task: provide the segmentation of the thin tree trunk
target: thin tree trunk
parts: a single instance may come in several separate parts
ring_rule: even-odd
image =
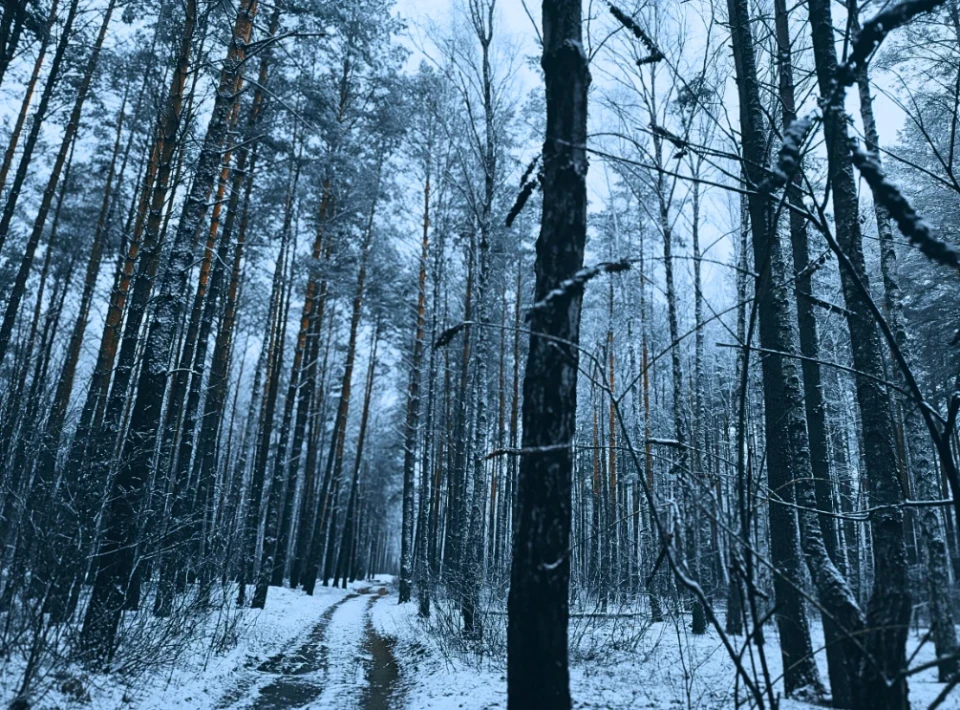
[[[8,296],[6,308],[0,331],[0,363],[2,363],[8,349],[14,325],[26,287],[36,250],[44,230],[64,166],[79,129],[82,111],[97,68],[102,47],[117,0],[110,0],[105,12],[90,56],[84,69],[68,122],[33,224],[31,234],[27,241],[12,291]],[[14,207],[20,187],[16,184],[28,155],[24,155],[11,191],[12,203],[8,200],[8,208]],[[9,228],[9,219],[5,225],[0,221],[0,248]]]
[[[421,372],[425,323],[427,260],[428,256],[430,217],[430,178],[428,170],[424,185],[424,203],[422,237],[418,283],[416,318],[413,348],[408,383],[404,437],[404,445],[400,583],[398,603],[410,601],[413,571],[414,495],[414,483],[419,429]],[[425,552],[421,547],[420,556],[424,556]]]
[[[762,361],[768,487],[771,493],[769,516],[772,562],[776,569],[774,585],[783,662],[785,691],[788,696],[819,696],[823,693],[810,639],[808,623],[802,599],[795,585],[803,578],[794,502],[816,510],[809,486],[802,485],[812,474],[802,387],[798,365],[795,359],[769,354]],[[762,195],[751,192],[748,201],[757,282],[756,287],[760,341],[762,347],[779,353],[797,351],[797,328],[788,300],[785,256],[769,201]],[[749,8],[745,0],[728,0],[740,101],[740,119],[744,148],[744,171],[748,184],[757,185],[762,181],[765,158],[764,120],[750,28]],[[847,586],[827,554],[818,523],[810,524],[811,513],[801,510],[799,516],[803,549],[822,602],[831,613],[841,617],[842,629],[851,633],[859,631],[863,621]],[[835,696],[845,693],[849,684],[846,678],[831,677]]]
[[[0,249],[1,251],[8,237],[23,185],[28,173],[32,159],[49,106],[60,78],[61,68],[65,52],[70,44],[74,21],[78,12],[79,0],[71,0],[51,64],[46,83],[40,98],[31,128],[24,145],[22,154],[0,218]],[[6,66],[2,65],[1,69],[5,70]],[[0,362],[4,358],[0,354]]]
[[[339,399],[325,472],[318,502],[320,509],[306,561],[306,576],[303,589],[309,594],[313,593],[318,574],[322,571],[324,586],[333,570],[334,552],[335,546],[332,533],[336,530],[337,508],[341,475],[345,432],[349,411],[358,333],[364,299],[368,262],[373,239],[374,219],[379,198],[379,182],[384,155],[378,161],[377,192],[372,202],[361,248],[360,262],[354,295],[346,355]]]
[[[38,52],[30,78],[27,83],[16,122],[10,136],[7,149],[4,153],[2,166],[0,166],[0,193],[3,192],[16,149],[29,113],[29,109],[46,55],[49,44],[50,37],[56,18],[59,0],[52,0],[49,13],[43,36],[40,38]],[[41,123],[44,116],[39,113],[34,119]],[[8,11],[3,14],[6,21],[11,13]],[[0,80],[2,80],[2,73],[0,73]]]
[[[338,586],[338,580],[342,580],[342,586],[346,589],[347,583],[348,569],[351,565],[352,554],[356,541],[356,510],[361,466],[367,432],[375,373],[377,365],[377,350],[381,333],[381,323],[378,317],[373,333],[367,372],[361,416],[348,501],[333,582],[334,587]]]

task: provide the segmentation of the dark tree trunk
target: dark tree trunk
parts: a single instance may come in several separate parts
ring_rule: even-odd
[[[518,485],[518,508],[508,601],[508,707],[514,710],[545,706],[565,710],[571,707],[567,643],[569,600],[571,501],[579,331],[582,291],[573,288],[547,306],[532,310],[530,347],[524,379],[522,449],[531,451],[521,457]],[[543,154],[543,214],[537,246],[535,301],[540,302],[549,292],[582,268],[587,216],[586,158],[587,91],[591,80],[581,39],[581,4],[579,0],[543,0],[543,67],[546,86],[547,125]]]
[[[924,567],[930,622],[937,658],[942,659],[938,666],[938,680],[943,683],[959,671],[957,655],[958,645],[952,609],[944,594],[949,585],[949,575],[946,542],[943,536],[943,517],[939,508],[930,506],[920,509],[919,514],[922,562]],[[875,200],[874,207],[880,246],[880,261],[888,320],[898,345],[908,364],[915,364],[911,341],[905,325],[894,234],[890,216],[883,204]],[[911,401],[903,401],[903,426],[910,467],[915,484],[916,496],[919,500],[935,500],[941,497],[936,463],[931,454],[934,447],[916,405]],[[879,140],[873,108],[873,101],[867,67],[862,65],[858,68],[857,81],[866,145],[877,161],[881,161]],[[858,9],[855,0],[848,1],[854,31],[859,31]],[[896,367],[893,380],[903,385],[903,375]]]
[[[784,671],[784,688],[787,696],[821,696],[823,690],[814,660],[806,612],[797,585],[803,577],[794,505],[804,487],[796,482],[808,481],[811,475],[810,455],[800,374],[796,360],[773,354],[765,354],[762,363],[768,487],[779,499],[771,498],[769,512],[771,555],[776,572],[773,580]],[[758,276],[756,286],[760,343],[763,348],[778,352],[794,352],[797,348],[796,320],[790,308],[786,276],[787,265],[770,202],[760,193],[751,193],[748,201],[755,266]],[[740,124],[743,138],[744,172],[750,186],[762,183],[766,140],[760,91],[755,62],[748,5],[745,0],[728,0],[736,71],[740,100]],[[819,531],[803,530],[806,545],[823,544]],[[828,558],[819,562],[828,570],[836,571]]]
[[[909,708],[906,676],[902,674],[906,664],[905,648],[911,609],[902,508],[903,496],[899,472],[892,402],[885,386],[881,335],[867,303],[869,285],[864,263],[858,208],[858,196],[848,144],[847,117],[842,107],[833,102],[825,107],[823,119],[838,244],[853,270],[841,267],[840,273],[846,308],[859,408],[864,438],[869,444],[864,450],[871,505],[877,509],[870,516],[875,569],[873,590],[867,612],[867,632],[862,640],[873,661],[861,660],[859,696],[854,699],[854,706],[862,708]],[[834,32],[829,0],[811,0],[808,4],[814,57],[820,93],[827,97],[834,91],[837,68]]]
[[[794,209],[790,210],[789,221],[795,276],[794,290],[796,297],[800,352],[806,358],[802,362],[803,389],[815,503],[818,511],[818,523],[827,555],[835,568],[838,564],[838,542],[827,443],[826,412],[818,360],[820,354],[812,291],[812,274],[814,267],[810,262],[806,221],[802,213],[801,177],[798,170],[787,184],[787,198]],[[837,627],[833,620],[825,617],[823,621],[833,702],[836,707],[850,707],[852,688],[851,663],[843,636],[849,630]],[[780,78],[779,94],[783,124],[787,128],[796,118],[795,98],[788,13],[785,0],[775,0],[775,16]],[[853,598],[853,593],[844,579],[845,594]],[[801,491],[809,487],[801,482]],[[807,517],[801,512],[801,523]]]
[[[416,319],[412,355],[409,375],[404,432],[404,452],[403,475],[400,585],[398,603],[410,601],[413,572],[414,496],[414,482],[417,454],[417,444],[419,432],[421,370],[423,355],[423,344],[425,320],[427,263],[429,242],[430,179],[428,174],[424,187],[423,233],[419,268]],[[421,548],[418,553],[423,556],[426,552]]]

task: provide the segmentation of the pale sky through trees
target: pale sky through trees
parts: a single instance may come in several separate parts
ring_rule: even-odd
[[[450,14],[458,3],[465,7],[465,0],[399,0],[397,7],[399,14],[411,21],[410,34],[415,37],[420,35],[422,31],[417,25],[424,26],[434,23],[441,27],[448,24]],[[515,37],[522,37],[521,41],[525,46],[529,41],[529,48],[525,51],[535,51],[534,30],[520,0],[499,0],[497,7],[498,18],[501,23],[500,28]],[[903,111],[883,93],[875,92],[874,99],[877,123],[881,139],[888,144],[896,140],[898,130],[903,126]],[[527,7],[538,25],[540,21],[540,4],[532,0],[527,0]],[[851,115],[858,116],[856,92],[851,92],[848,101]],[[605,3],[592,3],[595,14],[604,11]],[[867,2],[861,11],[868,16],[872,10]],[[891,86],[884,89],[895,89]]]

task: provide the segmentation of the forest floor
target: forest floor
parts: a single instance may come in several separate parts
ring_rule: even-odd
[[[383,582],[355,582],[348,590],[318,587],[313,596],[285,588],[271,588],[265,610],[233,610],[225,618],[213,616],[192,634],[193,640],[174,660],[134,674],[100,674],[85,672],[74,665],[57,670],[42,682],[43,690],[32,698],[33,710],[63,710],[81,708],[92,710],[284,710],[290,708],[336,708],[346,710],[386,710],[402,708],[402,691],[398,684],[399,669],[392,652],[392,640],[380,636],[375,630],[370,615],[375,606],[396,604],[396,596]],[[14,693],[5,680],[19,677],[19,669],[0,662],[0,707],[7,707]],[[213,651],[210,647],[225,637],[232,639],[222,644],[229,650]]]
[[[453,607],[435,604],[429,622],[418,618],[416,603],[397,605],[395,588],[388,577],[354,584],[347,590],[320,587],[312,597],[293,590],[272,588],[265,611],[244,610],[234,622],[235,644],[223,653],[198,650],[205,644],[198,637],[194,648],[162,672],[148,673],[128,683],[117,683],[117,676],[83,676],[84,697],[73,697],[53,684],[48,694],[35,700],[34,708],[48,710],[73,708],[167,710],[284,710],[303,707],[313,710],[488,710],[507,708],[503,654],[491,650],[503,646],[506,618],[501,612],[486,616],[484,642],[466,645],[455,631],[456,615]],[[735,706],[736,678],[733,667],[715,634],[693,637],[687,632],[686,621],[652,624],[624,609],[608,616],[586,613],[571,619],[571,683],[575,709],[680,708],[722,709]],[[932,670],[911,677],[911,698],[914,708],[926,708],[942,689]],[[770,676],[778,680],[780,663],[776,631],[768,625],[765,649]],[[911,631],[909,653],[916,653],[912,666],[933,659],[929,644],[919,647],[924,630]],[[781,705],[786,710],[808,710],[812,705],[789,700]],[[960,710],[960,695],[948,698],[941,708]],[[814,644],[822,643],[822,631],[814,624]],[[825,657],[818,655],[822,676],[826,679]]]
[[[642,708],[721,710],[737,707],[753,707],[718,636],[712,630],[700,637],[689,634],[689,617],[652,624],[623,607],[600,621],[591,609],[572,615],[570,631],[570,669],[574,709],[632,710]],[[505,710],[506,704],[505,660],[501,654],[479,655],[475,649],[465,652],[455,634],[443,631],[455,612],[436,607],[429,623],[418,618],[416,604],[399,605],[387,603],[375,607],[372,622],[381,636],[394,639],[394,649],[400,664],[400,680],[407,710]],[[915,674],[910,677],[911,707],[927,709],[945,686],[937,681],[935,668]],[[766,664],[776,689],[782,694],[780,651],[775,626],[764,627]],[[935,659],[931,643],[923,644],[927,629],[910,631],[907,650],[913,668]],[[487,616],[485,633],[502,643],[505,632],[505,615]],[[781,700],[781,710],[812,710],[819,706],[794,700]],[[823,649],[823,633],[819,622],[811,622],[813,647]],[[938,706],[946,710],[960,710],[960,689]],[[760,658],[746,654],[744,663],[761,676]],[[825,652],[816,656],[824,683],[828,677]],[[733,637],[732,642],[739,647],[744,637]]]

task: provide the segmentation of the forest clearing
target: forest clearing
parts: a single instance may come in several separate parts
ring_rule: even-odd
[[[394,710],[631,708],[923,710],[960,707],[960,145],[960,0],[312,0],[2,0],[0,17],[0,702],[12,710],[81,708]]]

